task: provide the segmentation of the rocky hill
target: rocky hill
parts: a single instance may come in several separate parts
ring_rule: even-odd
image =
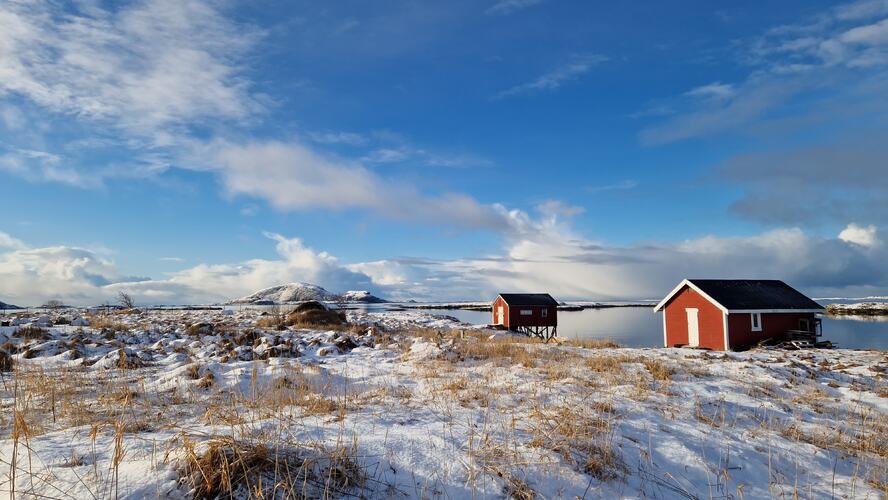
[[[369,303],[381,303],[386,301],[365,291],[350,291],[340,294],[333,293],[320,286],[302,282],[295,282],[262,289],[250,295],[229,301],[228,304],[252,304],[256,305],[275,304],[285,304],[309,301],[335,301]]]

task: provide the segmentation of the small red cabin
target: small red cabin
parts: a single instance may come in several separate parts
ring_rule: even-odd
[[[820,321],[815,314],[825,313],[825,308],[780,280],[713,280],[685,279],[656,306],[654,312],[663,311],[664,343],[666,347],[686,346],[707,348],[713,350],[741,350],[768,340],[780,341],[795,338],[813,340],[819,335]]]
[[[554,337],[557,333],[557,310],[558,302],[547,293],[529,294],[502,293],[494,300],[492,309],[493,319],[492,324],[501,325],[510,330],[517,331],[547,339]]]

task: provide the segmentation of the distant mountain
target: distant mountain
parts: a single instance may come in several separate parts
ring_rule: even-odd
[[[330,292],[322,287],[310,283],[296,282],[262,289],[248,296],[229,301],[228,304],[242,304],[263,305],[284,304],[311,301],[338,301],[356,303],[383,303],[387,301],[371,294],[367,291],[348,291],[340,295]]]
[[[336,300],[338,296],[317,285],[299,282],[287,284],[266,288],[244,297],[230,301],[229,304],[254,304],[258,305],[273,304],[282,304],[307,301],[311,300],[320,301],[331,301]]]
[[[14,305],[5,303],[1,301],[0,302],[0,310],[13,310],[22,309],[21,307]]]
[[[339,300],[346,302],[373,303],[386,303],[388,301],[370,294],[368,291],[347,291],[341,295]]]

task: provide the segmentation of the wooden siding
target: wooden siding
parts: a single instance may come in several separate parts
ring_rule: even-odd
[[[688,325],[686,309],[691,308],[698,308],[699,346],[715,350],[724,350],[724,321],[723,312],[715,305],[691,288],[686,286],[678,292],[664,308],[666,334],[666,346],[688,345]]]
[[[509,306],[501,297],[497,297],[493,304],[492,311],[492,320],[491,324],[498,324],[498,308],[503,306],[505,313],[503,326],[511,329],[515,329],[519,327],[529,326],[552,327],[557,326],[557,306]],[[522,315],[521,310],[531,310],[531,315]],[[543,318],[543,310],[547,311],[546,316]]]
[[[751,313],[735,313],[729,315],[730,349],[741,349],[750,347],[763,340],[771,338],[781,340],[786,338],[786,332],[790,330],[799,330],[799,319],[807,319],[809,323],[809,329],[813,327],[815,314],[811,313],[761,313],[761,331],[752,331]]]

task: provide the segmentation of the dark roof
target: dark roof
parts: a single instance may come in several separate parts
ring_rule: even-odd
[[[823,309],[822,306],[780,280],[728,280],[706,279],[691,279],[688,280],[725,308],[731,310],[781,309],[782,310],[805,309]]]
[[[557,306],[558,302],[553,297],[547,293],[534,293],[530,294],[524,293],[503,293],[498,295],[503,298],[506,303],[511,306],[515,305],[520,306]]]

